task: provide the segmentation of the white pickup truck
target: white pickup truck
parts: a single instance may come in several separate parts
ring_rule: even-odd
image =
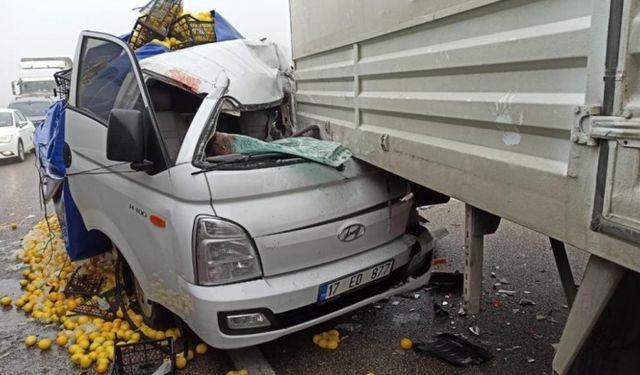
[[[418,288],[426,283],[435,238],[418,223],[413,196],[407,181],[352,158],[338,169],[289,155],[272,153],[218,155],[207,146],[217,133],[242,134],[268,141],[296,131],[290,61],[272,43],[235,40],[203,45],[158,55],[139,62],[126,43],[111,35],[83,31],[78,44],[66,113],[67,173],[70,190],[87,228],[105,234],[130,268],[141,311],[149,324],[160,325],[168,310],[181,318],[207,343],[217,348],[236,348],[262,343],[329,319],[391,295]]]

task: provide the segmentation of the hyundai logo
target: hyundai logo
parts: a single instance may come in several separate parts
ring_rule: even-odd
[[[365,226],[361,224],[352,224],[340,230],[338,235],[338,239],[343,242],[350,242],[355,240],[361,237],[365,234]]]

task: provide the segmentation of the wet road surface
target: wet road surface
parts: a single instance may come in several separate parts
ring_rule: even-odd
[[[457,314],[461,301],[461,295],[423,289],[404,297],[400,296],[362,309],[317,327],[312,328],[257,347],[276,374],[365,374],[371,372],[377,375],[410,374],[551,374],[552,344],[558,342],[568,312],[547,238],[515,224],[503,220],[496,234],[486,237],[483,294],[483,312],[476,316],[461,316]],[[20,240],[42,216],[38,195],[38,182],[33,155],[29,154],[23,163],[0,161],[0,178],[2,189],[0,196],[0,294],[16,297],[21,294],[17,281],[21,278],[14,252],[21,247]],[[0,313],[0,373],[41,374],[82,374],[81,370],[71,364],[66,353],[58,347],[43,353],[35,348],[27,349],[22,342],[27,335],[55,335],[56,329],[38,324],[12,309]],[[423,342],[440,332],[450,332],[464,335],[467,339],[488,349],[495,357],[483,365],[460,369],[436,359],[400,349],[398,341],[405,336],[416,342]],[[428,209],[425,214],[431,221],[447,228],[450,234],[439,242],[435,255],[446,259],[446,263],[437,267],[438,271],[462,271],[464,205],[453,200],[450,204]],[[211,350],[206,355],[198,357],[181,373],[196,374],[223,374],[235,367],[227,352]],[[336,351],[323,350],[314,345],[311,339],[314,334],[330,329],[341,323],[354,323],[363,327],[359,332],[343,333],[346,337]],[[576,280],[580,280],[587,258],[586,253],[569,248],[569,256]],[[495,296],[494,282],[506,281],[500,288],[516,291],[515,296]],[[450,314],[449,318],[434,317],[433,303],[440,304]],[[534,306],[520,306],[519,301],[524,297],[536,302]],[[479,328],[478,337],[470,331],[469,327]],[[18,223],[16,231],[10,228],[11,223]]]

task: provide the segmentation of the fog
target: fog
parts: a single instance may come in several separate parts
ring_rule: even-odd
[[[38,0],[7,0],[0,4],[0,32],[5,37],[0,56],[0,107],[4,107],[13,99],[10,82],[17,79],[19,59],[23,57],[69,56],[73,59],[80,31],[85,30],[101,31],[120,36],[129,32],[139,14],[132,8],[142,6],[148,1],[142,0],[60,0],[56,1]],[[266,37],[282,45],[286,51],[290,51],[290,30],[288,0],[184,0],[185,10],[198,11],[214,9],[227,19],[234,27],[248,39],[257,39]]]

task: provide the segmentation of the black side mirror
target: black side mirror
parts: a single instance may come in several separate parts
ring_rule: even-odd
[[[137,170],[134,165],[145,164],[145,143],[143,117],[141,111],[126,109],[112,109],[108,121],[106,152],[107,159],[115,161],[132,162],[132,168]]]
[[[18,127],[21,128],[26,127],[24,126],[28,125],[28,122],[26,121],[18,121]]]

